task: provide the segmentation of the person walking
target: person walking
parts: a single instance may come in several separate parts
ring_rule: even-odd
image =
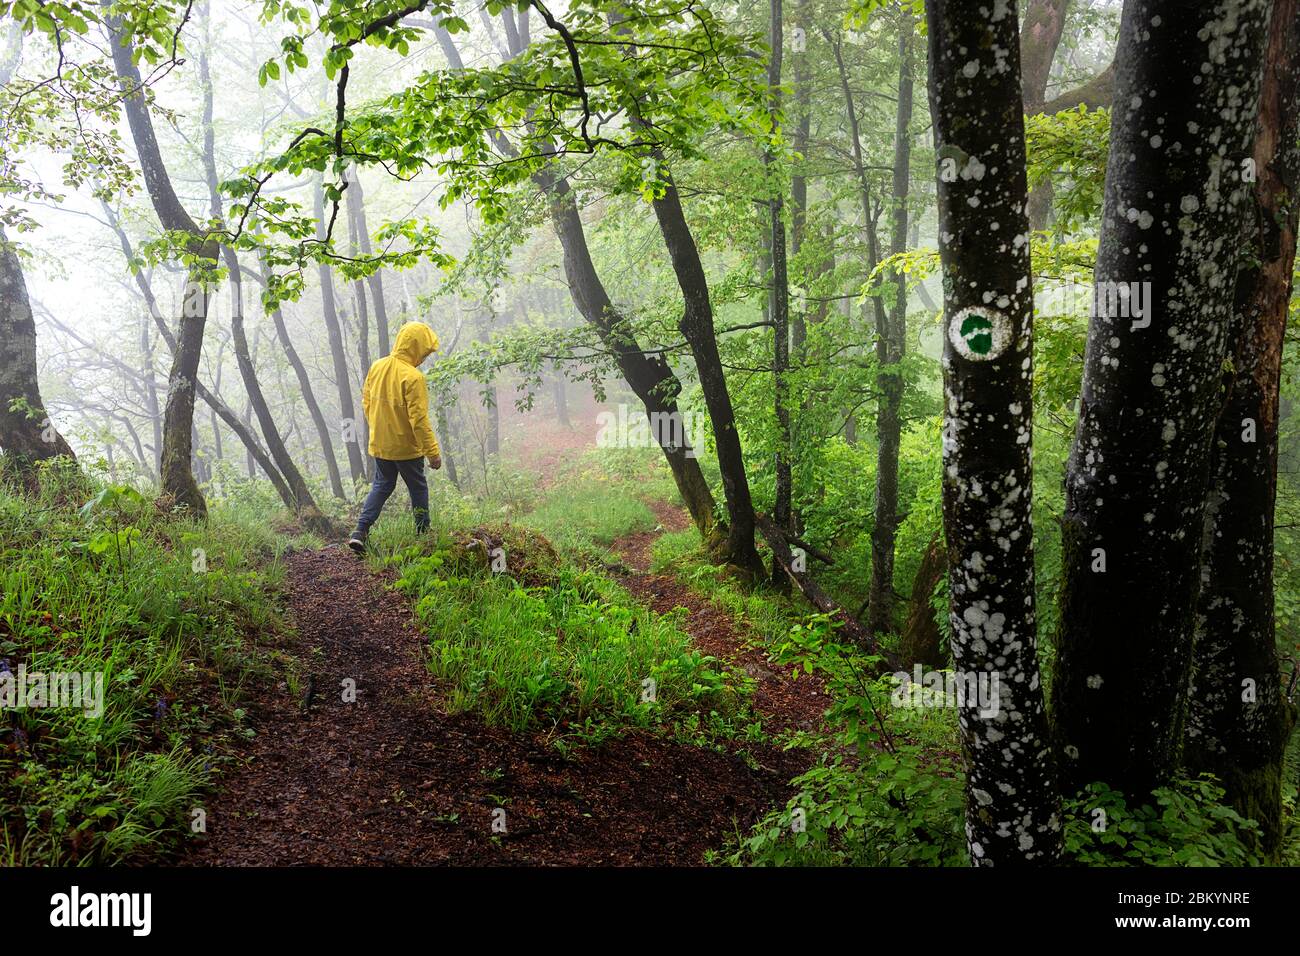
[[[409,491],[417,532],[423,534],[429,527],[428,488],[424,472],[425,461],[435,471],[441,467],[440,447],[429,420],[429,399],[425,379],[418,366],[440,347],[437,337],[430,326],[412,321],[400,327],[390,355],[373,363],[364,382],[362,399],[363,409],[369,428],[369,453],[375,461],[373,482],[347,546],[354,551],[364,553],[369,531],[394,490],[400,475]]]

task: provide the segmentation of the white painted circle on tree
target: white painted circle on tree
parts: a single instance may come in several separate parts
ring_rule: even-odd
[[[995,309],[979,306],[963,308],[952,316],[948,328],[948,338],[957,352],[970,361],[991,361],[1005,352],[1011,340],[1011,321],[1007,315]]]

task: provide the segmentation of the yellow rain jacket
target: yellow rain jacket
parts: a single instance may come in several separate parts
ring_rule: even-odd
[[[425,378],[417,367],[440,346],[436,334],[425,323],[411,322],[400,327],[390,355],[373,363],[364,382],[362,402],[369,428],[369,454],[374,457],[391,460],[408,460],[440,454],[440,449],[429,419],[429,401]]]

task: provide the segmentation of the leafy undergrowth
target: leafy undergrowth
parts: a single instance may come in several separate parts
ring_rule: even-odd
[[[964,784],[955,709],[940,707],[896,706],[894,677],[870,678],[877,661],[835,641],[831,623],[821,616],[806,617],[775,591],[742,587],[702,553],[694,530],[661,535],[653,547],[652,571],[672,574],[741,622],[782,663],[823,675],[836,701],[828,714],[836,733],[818,740],[811,734],[789,742],[822,752],[815,766],[792,781],[796,795],[711,860],[735,865],[870,866],[970,866],[964,831]],[[1064,804],[1066,864],[1096,866],[1219,866],[1260,865],[1256,822],[1244,819],[1223,802],[1224,792],[1213,778],[1179,779],[1133,807],[1124,795],[1097,782]],[[1293,822],[1280,858],[1284,864],[1300,845],[1300,827]]]
[[[487,723],[519,731],[540,730],[553,734],[559,746],[592,743],[633,728],[656,729],[699,744],[734,738],[759,739],[762,731],[749,706],[751,679],[693,648],[681,614],[659,615],[642,606],[621,586],[596,570],[579,568],[560,555],[536,531],[499,522],[470,528],[456,527],[458,517],[434,510],[434,532],[422,541],[415,538],[405,518],[381,521],[371,539],[373,561],[397,569],[396,586],[410,596],[421,630],[429,636],[428,665],[451,711],[476,711]]]
[[[711,860],[735,865],[860,866],[970,866],[964,831],[964,782],[954,709],[907,705],[892,674],[871,678],[873,660],[834,641],[833,629],[825,618],[796,627],[778,653],[779,659],[824,676],[835,698],[828,716],[837,732],[816,766],[791,781],[797,792],[784,808],[774,810],[724,852],[711,855]],[[1244,819],[1223,802],[1224,792],[1211,777],[1178,780],[1152,793],[1148,801],[1132,807],[1123,794],[1096,783],[1063,804],[1066,865],[1107,866],[1239,866],[1265,863],[1258,850],[1258,823]]]
[[[219,759],[217,735],[241,732],[240,686],[260,664],[254,644],[281,628],[275,592],[281,577],[275,536],[258,523],[229,521],[217,507],[206,527],[157,515],[152,503],[129,487],[100,487],[50,471],[43,500],[33,502],[0,490],[0,686],[13,694],[0,717],[0,865],[63,865],[135,862],[158,857],[190,829],[192,809]],[[48,692],[18,701],[19,687]]]
[[[506,521],[519,510],[516,503],[468,498],[435,484],[431,535],[417,539],[408,516],[396,512],[383,518],[370,534],[371,561],[397,570],[396,586],[410,596],[421,630],[429,636],[428,665],[449,710],[478,712],[492,726],[549,733],[560,747],[593,743],[634,728],[651,729],[689,742],[713,746],[724,740],[761,740],[761,724],[750,708],[751,678],[694,649],[682,613],[662,615],[650,611],[601,571],[598,559],[609,545],[628,534],[653,529],[658,521],[644,499],[670,494],[671,478],[654,474],[663,462],[639,450],[595,449],[558,465],[560,477],[541,495],[529,500],[526,514]]]

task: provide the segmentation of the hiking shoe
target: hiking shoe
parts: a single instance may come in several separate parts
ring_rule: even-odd
[[[356,553],[363,554],[366,549],[366,535],[361,532],[353,532],[350,537],[347,544],[350,549]]]

